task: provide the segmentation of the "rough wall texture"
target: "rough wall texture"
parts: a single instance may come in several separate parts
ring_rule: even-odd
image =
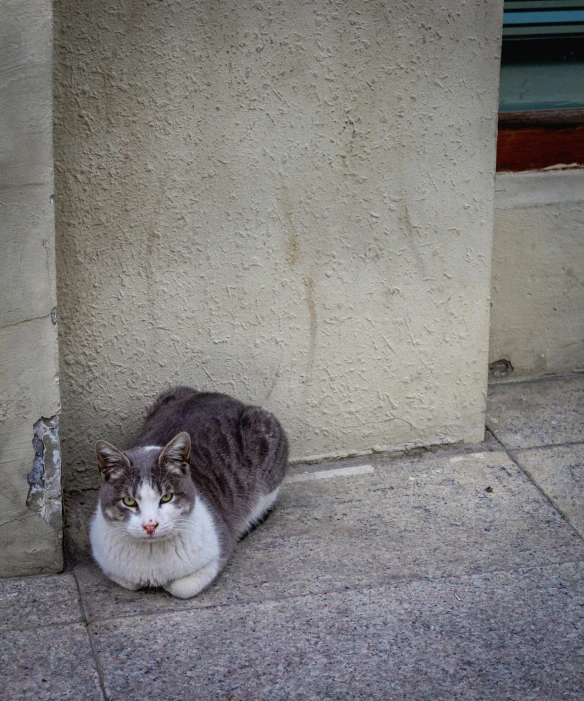
[[[557,173],[510,174],[498,177],[493,252],[491,332],[490,337],[490,363],[502,359],[509,360],[514,369],[512,376],[531,374],[571,372],[576,369],[584,370],[584,252],[583,243],[584,201],[584,171]]]
[[[494,161],[501,12],[501,2],[334,0],[327,2],[171,2],[58,0],[55,86],[58,260],[62,363],[64,456],[69,487],[93,486],[96,479],[92,443],[98,437],[126,446],[148,403],[163,387],[179,382],[228,392],[276,411],[290,434],[293,459],[310,459],[424,444],[478,439],[482,436],[487,360]]]
[[[52,3],[48,0],[5,0],[0,6],[0,248],[0,279],[2,287],[2,304],[0,311],[0,576],[58,571],[62,566],[61,535],[62,531],[58,426],[59,403],[54,242],[52,139]]]

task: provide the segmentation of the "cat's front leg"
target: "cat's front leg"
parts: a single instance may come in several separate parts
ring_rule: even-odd
[[[164,589],[174,596],[180,598],[189,598],[195,596],[212,582],[219,572],[219,564],[218,560],[214,560],[192,574],[185,577],[174,580],[164,585]]]

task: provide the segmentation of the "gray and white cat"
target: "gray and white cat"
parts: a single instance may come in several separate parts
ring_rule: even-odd
[[[144,426],[130,449],[123,452],[104,441],[97,441],[96,450],[102,481],[97,508],[90,525],[90,538],[93,555],[106,576],[127,589],[162,586],[173,595],[182,598],[191,598],[211,583],[228,561],[238,539],[265,515],[275,502],[287,468],[288,442],[282,427],[274,416],[260,407],[248,406],[226,395],[200,392],[187,387],[177,387],[160,395],[148,413]]]

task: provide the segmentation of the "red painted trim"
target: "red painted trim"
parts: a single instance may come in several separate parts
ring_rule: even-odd
[[[500,115],[497,148],[497,171],[515,171],[536,170],[558,165],[577,165],[584,166],[584,125],[581,110],[547,111],[547,114],[527,113],[514,113],[504,116]]]

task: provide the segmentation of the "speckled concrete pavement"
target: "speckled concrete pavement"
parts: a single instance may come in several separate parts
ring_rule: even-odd
[[[160,591],[128,592],[107,582],[88,558],[86,523],[95,499],[95,492],[72,494],[68,504],[70,558],[67,571],[61,576],[0,580],[0,697],[7,701],[30,699],[107,699],[115,701],[334,699],[481,700],[584,699],[584,375],[491,386],[485,443],[389,458],[380,457],[293,468],[279,505],[267,521],[241,543],[236,556],[218,580],[196,599],[182,602]]]

